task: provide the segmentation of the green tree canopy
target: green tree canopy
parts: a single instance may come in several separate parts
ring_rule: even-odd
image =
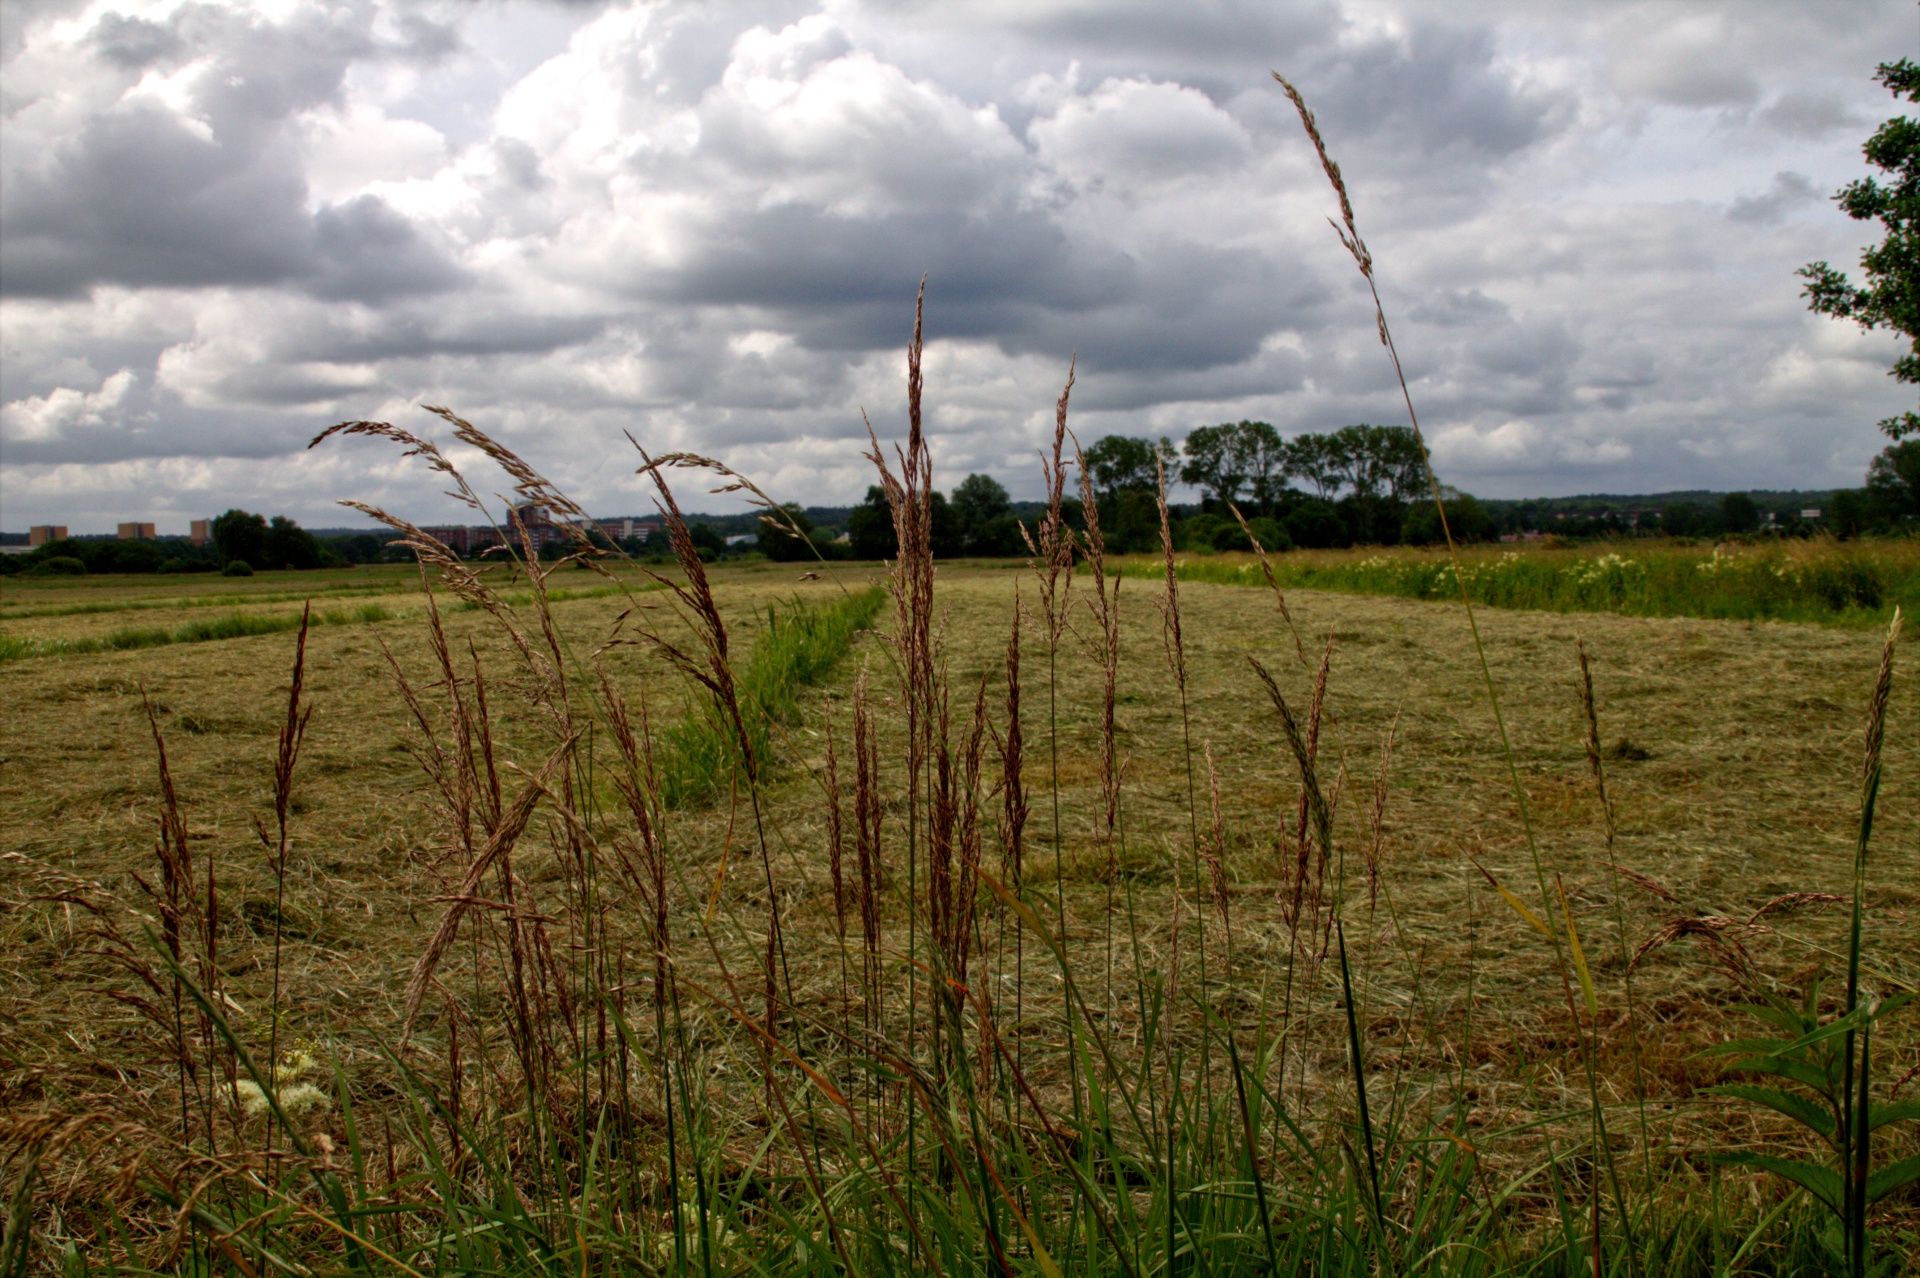
[[[779,562],[792,562],[813,559],[814,551],[809,539],[813,529],[811,521],[798,503],[788,502],[781,507],[782,516],[762,515],[757,541],[759,549],[772,560]]]
[[[1330,499],[1344,482],[1348,464],[1342,452],[1343,446],[1336,435],[1309,433],[1296,436],[1286,442],[1285,469],[1288,474],[1305,479],[1311,484],[1322,501]]]
[[[1751,532],[1759,526],[1760,514],[1758,506],[1747,493],[1727,493],[1722,499],[1720,505],[1720,523],[1727,532],[1738,533]]]
[[[267,553],[268,523],[263,516],[234,508],[215,518],[211,526],[211,534],[223,563],[246,562],[255,567],[273,567]]]
[[[862,503],[850,512],[848,526],[851,553],[855,559],[891,559],[899,552],[891,510],[883,487],[870,486]]]
[[[1182,446],[1186,459],[1178,474],[1182,482],[1202,489],[1212,499],[1221,503],[1237,503],[1244,488],[1256,504],[1264,506],[1271,502],[1286,478],[1288,453],[1276,429],[1266,422],[1244,421],[1197,428],[1188,435]]]
[[[1884,184],[1871,176],[1850,183],[1835,196],[1843,211],[1856,221],[1879,221],[1886,232],[1882,242],[1866,249],[1860,259],[1866,283],[1860,286],[1824,261],[1808,264],[1798,273],[1807,281],[1804,292],[1814,312],[1854,321],[1867,330],[1887,328],[1908,338],[1912,348],[1895,363],[1891,374],[1904,384],[1920,383],[1920,253],[1920,123],[1905,115],[1884,122],[1862,148],[1868,162],[1890,177]],[[1875,78],[1898,98],[1920,103],[1920,65],[1903,59],[1879,65]],[[1894,439],[1920,432],[1920,414],[1910,411],[1881,422],[1881,429]]]
[[[1427,488],[1425,457],[1419,439],[1411,427],[1358,424],[1344,427],[1334,433],[1329,461],[1356,497],[1386,497],[1405,502],[1426,496]]]
[[[1896,524],[1920,518],[1920,438],[1897,443],[1884,450],[1872,461],[1867,477],[1867,494],[1887,521]]]
[[[1155,442],[1145,438],[1110,435],[1097,440],[1084,454],[1084,462],[1097,494],[1105,498],[1126,490],[1155,491],[1158,486],[1158,464],[1163,458],[1171,467],[1176,460],[1176,453],[1171,442],[1165,439]]]
[[[1000,482],[985,474],[969,474],[953,491],[951,504],[964,534],[970,539],[992,521],[1011,512],[1011,502],[1008,492]]]

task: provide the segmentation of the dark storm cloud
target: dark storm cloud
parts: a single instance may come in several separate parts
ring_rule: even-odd
[[[90,121],[81,134],[35,164],[14,168],[0,197],[0,283],[8,296],[73,296],[101,283],[147,286],[255,285],[283,281],[302,272],[310,229],[302,208],[307,190],[296,156],[289,149],[225,146],[200,134],[175,113],[157,107],[133,106]]]
[[[1435,169],[1465,167],[1465,174],[1474,174],[1482,165],[1507,158],[1543,140],[1570,121],[1572,102],[1565,94],[1525,88],[1497,66],[1493,35],[1490,30],[1416,23],[1403,39],[1381,38],[1338,53],[1315,71],[1311,81],[1318,115],[1337,122],[1335,138],[1364,139],[1369,153],[1392,152],[1403,160],[1414,159],[1423,175]]]
[[[0,387],[9,513],[84,491],[95,469],[123,494],[144,483],[217,510],[337,416],[409,417],[421,402],[454,402],[600,494],[607,443],[622,431],[739,460],[815,500],[859,495],[865,479],[837,460],[868,406],[883,433],[896,418],[915,285],[928,276],[929,403],[943,468],[1014,466],[1043,431],[1068,358],[1078,355],[1086,430],[1176,436],[1200,422],[1261,416],[1290,431],[1402,416],[1364,287],[1320,218],[1334,203],[1269,67],[1301,84],[1353,186],[1420,405],[1452,482],[1549,489],[1756,478],[1856,479],[1893,397],[1874,340],[1806,316],[1792,268],[1809,259],[1851,260],[1861,236],[1824,197],[1859,171],[1858,139],[1894,108],[1864,80],[1897,25],[1862,6],[1650,0],[1629,12],[1587,0],[1290,0],[1169,6],[1157,0],[951,0],[938,6],[755,0],[736,5],[344,0],[342,5],[21,0],[0,7],[0,289],[7,346]],[[348,495],[415,501],[365,450],[324,459]]]
[[[1783,171],[1776,174],[1769,190],[1762,195],[1737,197],[1730,206],[1727,215],[1732,221],[1763,224],[1777,222],[1791,210],[1817,201],[1821,194],[1805,175],[1789,171]]]
[[[163,24],[108,13],[90,33],[97,56],[124,72],[209,58],[185,85],[186,110],[136,95],[114,103],[43,150],[12,149],[0,198],[0,291],[11,297],[74,297],[98,286],[199,288],[290,284],[327,299],[373,302],[452,287],[462,277],[449,261],[399,215],[371,195],[311,212],[304,157],[287,121],[336,98],[349,65],[377,51],[361,19],[301,11],[283,25],[248,20],[209,7],[189,4]],[[429,23],[401,24],[417,38],[446,43],[448,33]]]
[[[375,196],[366,195],[320,210],[313,219],[313,258],[304,281],[314,296],[329,300],[354,300],[374,304],[401,297],[447,291],[461,283],[466,275],[419,234],[411,223]]]

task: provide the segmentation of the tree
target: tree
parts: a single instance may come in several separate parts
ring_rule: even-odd
[[[1284,488],[1289,474],[1287,445],[1275,428],[1266,422],[1242,421],[1237,426],[1240,436],[1244,468],[1247,475],[1252,503],[1263,510],[1271,510]]]
[[[1870,504],[1865,494],[1858,490],[1842,489],[1833,493],[1827,512],[1827,524],[1837,539],[1846,540],[1859,536],[1871,518]]]
[[[1183,483],[1202,489],[1209,499],[1223,505],[1236,502],[1250,478],[1245,450],[1240,437],[1240,426],[1251,423],[1200,426],[1189,433],[1182,445],[1186,459],[1178,474]]]
[[[1337,509],[1330,503],[1322,499],[1311,499],[1302,502],[1286,515],[1284,526],[1293,543],[1303,548],[1320,549],[1339,547],[1348,544],[1348,530]]]
[[[1332,436],[1333,446],[1329,451],[1329,464],[1336,466],[1355,496],[1363,498],[1381,496],[1403,502],[1427,496],[1426,458],[1417,435],[1410,427],[1360,424],[1343,427]]]
[[[965,537],[958,516],[944,494],[935,489],[929,495],[929,525],[928,532],[929,552],[936,558],[950,558],[960,556],[965,550]]]
[[[289,517],[276,515],[272,519],[266,531],[262,547],[267,563],[259,566],[302,569],[312,569],[322,566],[328,556],[313,535],[302,529]]]
[[[1747,493],[1729,493],[1724,496],[1720,504],[1720,521],[1724,530],[1730,533],[1744,533],[1753,531],[1759,526],[1760,516],[1758,506]]]
[[[896,534],[890,506],[884,489],[877,485],[870,486],[863,502],[850,512],[848,522],[850,546],[854,558],[868,560],[891,559],[898,554]]]
[[[1335,437],[1321,434],[1302,434],[1288,441],[1286,446],[1285,467],[1287,473],[1304,478],[1313,485],[1320,500],[1325,503],[1339,488],[1345,477],[1346,463]],[[1308,545],[1296,535],[1295,540]]]
[[[724,534],[716,527],[710,523],[702,521],[693,523],[688,528],[688,537],[702,561],[709,562],[723,557],[728,549]]]
[[[263,516],[234,508],[215,518],[211,526],[212,539],[218,548],[223,565],[239,561],[257,568],[273,567],[267,553],[267,522]]]
[[[1670,536],[1693,536],[1700,530],[1702,522],[1699,510],[1690,504],[1678,503],[1665,507],[1659,517],[1661,531]]]
[[[1171,441],[1163,439],[1157,443],[1144,438],[1110,435],[1097,440],[1084,454],[1084,463],[1098,495],[1104,498],[1127,490],[1155,491],[1158,486],[1158,465],[1163,460],[1171,466],[1177,457]]]
[[[1846,185],[1835,197],[1843,211],[1856,221],[1879,220],[1886,234],[1882,242],[1863,251],[1860,262],[1867,282],[1863,288],[1822,260],[1800,269],[1810,307],[1818,313],[1855,322],[1865,329],[1887,328],[1909,339],[1910,352],[1897,360],[1890,374],[1903,383],[1920,383],[1920,219],[1920,122],[1902,115],[1883,123],[1862,148],[1867,162],[1893,178],[1886,186],[1869,176]],[[1879,65],[1875,78],[1897,98],[1920,103],[1920,65],[1903,59]],[[1895,440],[1920,432],[1920,414],[1910,411],[1880,422],[1881,429]]]
[[[1897,443],[1882,451],[1870,464],[1866,486],[1868,497],[1880,518],[1893,525],[1920,518],[1920,438]]]
[[[769,559],[779,562],[795,562],[814,558],[814,551],[810,539],[813,527],[800,504],[790,502],[782,506],[782,516],[764,515],[758,535],[758,547]]]
[[[1494,534],[1493,521],[1485,508],[1472,496],[1442,487],[1447,530],[1457,544],[1490,539]],[[1432,503],[1424,503],[1413,508],[1403,525],[1402,538],[1409,544],[1432,544],[1444,540],[1438,513]]]
[[[984,474],[969,474],[953,491],[951,504],[964,536],[971,542],[988,523],[1012,512],[1008,491],[996,479]]]
[[[1209,498],[1222,504],[1239,502],[1241,489],[1247,489],[1254,504],[1264,508],[1272,502],[1286,475],[1286,448],[1277,431],[1267,422],[1244,421],[1197,428],[1188,435],[1182,446],[1186,459],[1179,472],[1181,482],[1203,489]]]

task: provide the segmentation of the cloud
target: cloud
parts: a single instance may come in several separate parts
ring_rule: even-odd
[[[284,285],[331,298],[370,302],[449,287],[459,274],[420,233],[372,194],[313,208],[297,121],[336,101],[351,65],[380,51],[364,18],[301,8],[279,23],[257,14],[187,5],[174,10],[166,23],[106,12],[86,35],[26,68],[31,80],[73,70],[90,91],[61,104],[49,93],[13,116],[0,190],[0,286],[8,297],[71,297],[101,285],[216,288]]]
[[[1793,209],[1813,203],[1821,197],[1809,178],[1797,172],[1783,171],[1776,174],[1768,190],[1761,195],[1736,197],[1730,205],[1727,215],[1732,221],[1762,224],[1776,223]]]
[[[928,416],[944,483],[984,467],[1023,493],[1069,359],[1077,361],[1076,430],[1176,435],[1205,422],[1257,417],[1292,431],[1405,418],[1366,290],[1324,221],[1335,200],[1268,68],[1283,68],[1305,91],[1352,190],[1412,387],[1448,480],[1483,492],[1853,481],[1876,445],[1872,423],[1907,402],[1886,376],[1890,341],[1807,315],[1793,270],[1807,260],[1851,261],[1863,234],[1822,197],[1859,173],[1858,140],[1894,106],[1862,71],[1900,32],[1885,14],[1782,0],[1517,3],[1513,0],[1207,0],[1175,10],[1146,0],[961,0],[934,8],[776,0],[724,7],[669,0],[451,7],[396,0],[189,2],[23,0],[0,16],[0,489],[12,519],[120,510],[137,483],[191,482],[181,502],[283,506],[312,523],[344,494],[437,511],[436,487],[367,446],[292,463],[313,431],[342,417],[410,415],[421,402],[456,404],[598,504],[635,502],[621,434],[723,456],[810,500],[859,497],[863,409],[883,432],[898,422],[914,291],[928,277]]]
[[[105,379],[97,390],[88,393],[67,387],[58,387],[44,395],[25,398],[6,404],[0,413],[11,439],[28,443],[58,440],[73,427],[97,427],[105,422],[109,414],[124,403],[136,381],[131,370],[122,369]]]

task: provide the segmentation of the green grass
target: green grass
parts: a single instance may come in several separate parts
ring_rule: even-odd
[[[829,603],[769,608],[745,669],[737,677],[736,689],[752,752],[764,764],[774,761],[777,729],[797,723],[801,692],[819,682],[845,653],[859,631],[870,625],[884,598],[882,590],[872,587]],[[683,721],[663,734],[662,790],[667,803],[675,806],[712,800],[724,792],[739,762],[738,734],[729,718],[708,699]]]
[[[40,606],[25,605],[12,600],[0,607],[6,620],[100,614],[117,612],[170,609],[193,609],[242,605],[299,602],[323,592],[331,597],[358,595],[389,595],[417,591],[417,579],[412,582],[401,580],[382,583],[336,582],[316,589],[259,592],[255,593],[237,592],[179,597],[158,597],[151,595],[131,595],[113,599]]]
[[[1468,595],[1477,603],[1500,608],[1819,623],[1866,627],[1885,625],[1897,604],[1911,616],[1920,606],[1920,540],[1839,543],[1824,541],[1707,546],[1659,540],[1631,541],[1589,548],[1483,548],[1463,553],[1462,568]],[[1457,601],[1460,591],[1445,552],[1401,548],[1276,554],[1271,557],[1275,578],[1282,589],[1307,589]],[[1183,579],[1264,587],[1266,579],[1256,556],[1180,556],[1177,570]],[[1157,557],[1135,557],[1124,564],[1125,575],[1156,580],[1164,571]]]
[[[280,633],[299,629],[302,623],[301,613],[265,614],[236,612],[217,617],[190,621],[174,627],[120,627],[102,636],[67,639],[23,638],[0,633],[0,662],[54,656],[76,656],[179,644],[196,643]],[[377,603],[366,603],[353,607],[315,610],[311,623],[316,626],[371,623],[398,619],[406,615]]]

